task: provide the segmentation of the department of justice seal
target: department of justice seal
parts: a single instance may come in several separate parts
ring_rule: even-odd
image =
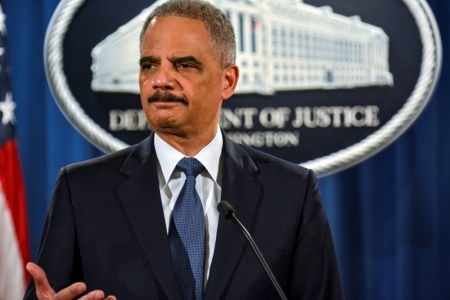
[[[225,12],[235,29],[237,45],[237,64],[240,69],[240,79],[234,96],[223,103],[219,124],[231,139],[315,170],[320,177],[345,169],[373,155],[391,143],[412,124],[429,101],[439,75],[442,57],[440,35],[433,15],[425,0],[372,0],[368,1],[346,0],[333,1],[329,0],[207,0]],[[50,87],[58,105],[70,122],[91,142],[105,152],[113,152],[140,141],[149,135],[150,129],[140,104],[138,78],[139,72],[139,33],[146,18],[153,9],[165,1],[86,0],[62,0],[55,12],[48,28],[45,45],[45,67]]]

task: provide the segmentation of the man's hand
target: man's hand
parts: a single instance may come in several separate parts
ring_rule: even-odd
[[[37,265],[31,262],[27,264],[26,268],[34,280],[36,288],[36,294],[39,300],[69,300],[73,299],[83,293],[86,289],[86,285],[81,282],[73,284],[57,293],[50,286],[45,273],[44,270]],[[105,296],[103,291],[97,290],[91,292],[79,299],[82,300],[99,300],[104,299]],[[104,300],[116,300],[115,296],[109,296]]]

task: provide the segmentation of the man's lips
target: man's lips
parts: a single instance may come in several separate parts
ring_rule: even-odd
[[[162,93],[158,91],[154,94],[152,96],[148,97],[148,103],[161,102],[178,102],[182,103],[186,105],[187,103],[187,101],[185,97],[177,96],[170,93]]]

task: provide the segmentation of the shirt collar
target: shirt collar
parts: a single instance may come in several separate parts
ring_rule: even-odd
[[[219,164],[222,151],[223,143],[222,133],[219,126],[217,126],[216,134],[212,141],[193,157],[200,161],[208,172],[214,181],[217,183],[219,172]],[[185,155],[180,152],[160,138],[156,133],[155,135],[154,144],[156,153],[161,169],[164,178],[164,182],[163,186],[167,184],[177,164]]]

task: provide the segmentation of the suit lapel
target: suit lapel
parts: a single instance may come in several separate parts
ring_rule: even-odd
[[[256,212],[260,204],[261,184],[254,179],[258,170],[255,164],[245,151],[239,146],[230,141],[224,133],[224,153],[222,183],[222,191],[221,200],[229,202],[235,209],[236,215],[251,233],[256,220],[257,214]],[[248,242],[244,236],[233,222],[220,217],[215,248],[208,281],[204,299],[220,299],[233,278],[233,274],[239,262],[243,257],[245,248]]]
[[[126,180],[119,185],[117,190],[121,201],[139,242],[148,259],[152,269],[160,284],[169,299],[181,299],[177,286],[175,275],[172,265],[164,216],[161,203],[156,162],[156,155],[153,149],[153,133],[148,139],[138,145],[130,155],[122,167],[120,171],[129,176]]]

